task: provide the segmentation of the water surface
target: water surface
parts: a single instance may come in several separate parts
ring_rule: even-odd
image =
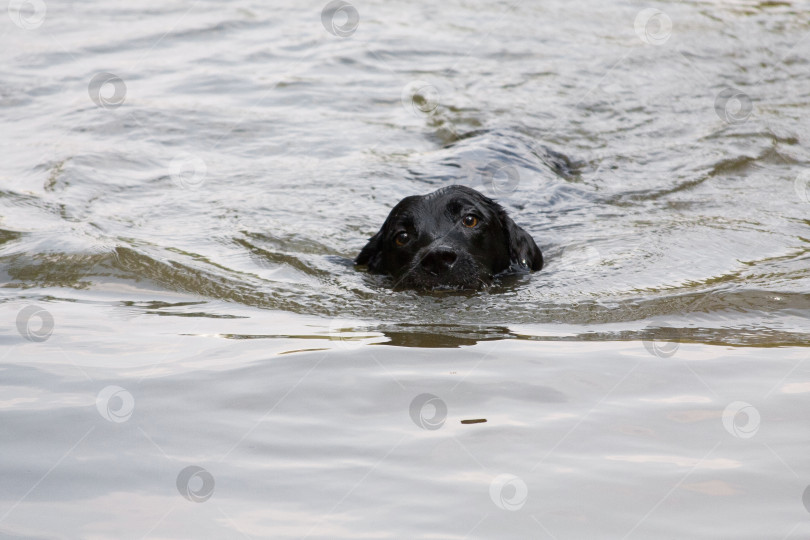
[[[144,2],[127,6],[93,1],[12,3],[0,27],[0,102],[5,128],[0,135],[0,309],[7,324],[0,329],[0,426],[6,437],[0,492],[0,534],[13,538],[806,538],[810,532],[810,471],[806,458],[809,393],[810,93],[810,4],[802,2],[565,3],[353,3],[332,14],[323,3],[272,5],[259,2]],[[541,271],[469,295],[392,291],[387,280],[355,269],[350,262],[399,199],[457,182],[496,198],[539,243],[548,265]]]

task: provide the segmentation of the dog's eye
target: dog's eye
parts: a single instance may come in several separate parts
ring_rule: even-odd
[[[471,228],[475,227],[478,223],[479,222],[478,218],[473,215],[469,214],[471,215],[466,215],[462,220],[463,225],[466,227]]]
[[[399,246],[403,246],[409,242],[410,238],[410,237],[407,232],[402,232],[398,233],[394,238],[395,243]]]

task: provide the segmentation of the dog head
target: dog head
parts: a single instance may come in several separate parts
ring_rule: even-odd
[[[355,264],[367,266],[370,272],[391,275],[397,288],[434,289],[438,288],[477,289],[491,285],[494,276],[505,272],[534,271],[542,268],[543,260],[541,252],[530,235],[516,224],[496,202],[473,189],[463,186],[455,185],[443,188],[426,195],[406,197],[393,208],[379,231],[367,243],[355,260]]]

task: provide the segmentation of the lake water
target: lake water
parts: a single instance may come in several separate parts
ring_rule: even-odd
[[[11,0],[0,23],[0,150],[0,434],[0,538],[272,538],[805,539],[810,532],[810,3],[734,1],[664,3],[536,2],[234,2]],[[350,262],[399,199],[458,182],[498,199],[545,252],[545,269],[476,293],[440,294],[392,291],[385,280],[355,269]]]

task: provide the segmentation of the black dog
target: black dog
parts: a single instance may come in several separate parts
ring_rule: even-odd
[[[466,186],[452,185],[422,196],[409,196],[400,201],[392,210],[378,233],[371,238],[355,260],[355,264],[368,266],[369,272],[392,275],[395,287],[423,289],[447,288],[464,289],[477,289],[491,285],[494,276],[502,273],[541,270],[543,263],[542,253],[530,235],[518,226],[495,201]]]

